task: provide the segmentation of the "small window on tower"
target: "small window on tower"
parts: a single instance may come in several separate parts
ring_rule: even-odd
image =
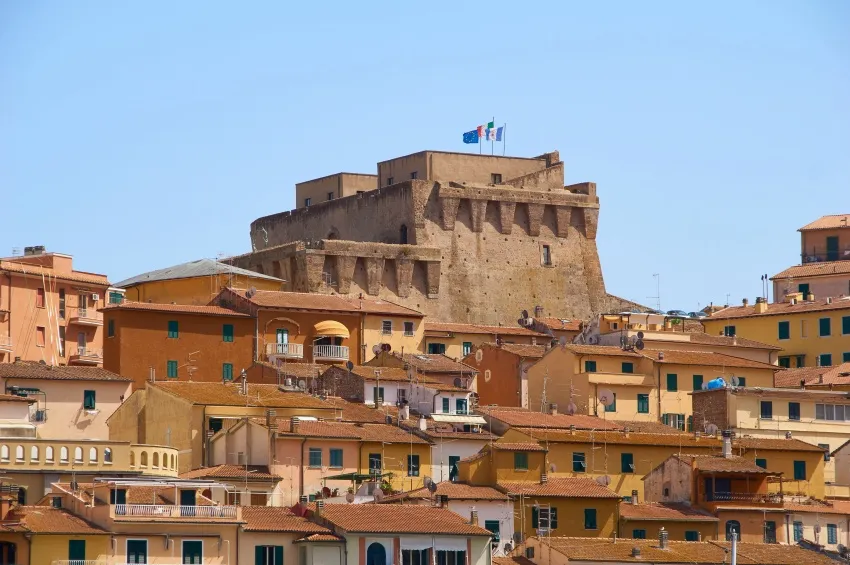
[[[502,175],[497,173],[492,173],[491,176],[491,184],[501,184],[502,182]]]
[[[551,249],[549,245],[542,245],[542,264],[545,266],[552,266],[551,253]]]
[[[311,204],[312,199],[310,198],[305,198],[304,202],[304,206],[307,207],[309,207]]]
[[[394,184],[394,178],[392,177],[388,177],[387,180],[387,186]]]
[[[418,172],[416,171],[414,171],[410,173],[410,176],[411,180],[416,180],[418,177]]]
[[[332,192],[328,192],[327,195],[327,200],[329,201],[334,199],[334,193]]]

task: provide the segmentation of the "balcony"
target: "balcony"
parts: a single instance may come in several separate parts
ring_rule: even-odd
[[[640,387],[652,387],[654,384],[654,379],[652,375],[647,375],[639,373],[624,373],[602,372],[586,372],[581,375],[586,375],[590,384],[605,385],[635,386]]]
[[[110,517],[120,519],[150,518],[187,519],[220,519],[229,521],[241,519],[240,507],[234,506],[219,506],[215,505],[203,506],[170,505],[158,504],[117,504],[110,506]]]
[[[51,561],[51,565],[108,565],[108,560],[104,559],[94,559],[92,560],[55,560]]]
[[[318,361],[322,360],[327,361],[347,361],[349,358],[349,349],[347,346],[329,345],[313,345],[313,355],[314,361]]]
[[[278,359],[303,359],[303,344],[287,343],[268,343],[266,346],[266,354],[270,361],[275,361]]]
[[[78,308],[76,312],[69,318],[69,324],[73,324],[89,326],[103,326],[103,317],[102,313],[95,311],[97,310],[86,308]]]
[[[783,495],[780,493],[757,493],[735,492],[716,492],[714,493],[705,495],[705,501],[711,503],[724,503],[728,502],[739,503],[765,504],[772,505],[781,505],[783,502]]]
[[[850,260],[850,249],[843,249],[845,250],[821,251],[813,251],[810,253],[803,253],[801,256],[801,261],[803,264],[820,262],[827,262],[843,260]]]
[[[103,353],[101,349],[97,349],[85,346],[77,346],[76,351],[71,353],[69,360],[69,364],[86,365],[98,365],[103,363]]]
[[[13,353],[13,347],[12,340],[11,336],[0,336],[0,352]]]

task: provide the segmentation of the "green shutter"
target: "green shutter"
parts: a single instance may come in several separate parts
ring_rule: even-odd
[[[586,460],[584,452],[573,452],[573,472],[578,473],[586,473]]]
[[[558,527],[558,523],[557,508],[555,507],[550,507],[550,529],[553,530]]]
[[[175,360],[167,360],[167,377],[172,378],[178,378],[178,362]]]
[[[585,363],[585,372],[589,372],[588,373],[597,371],[597,365],[596,361],[586,360]]]
[[[539,516],[538,507],[536,506],[532,506],[532,528],[536,530],[539,526]]]
[[[593,530],[597,529],[597,522],[596,509],[584,509],[584,521],[585,529]]]
[[[820,366],[822,367],[831,366],[832,364],[832,358],[831,354],[822,354],[819,356],[820,362]]]
[[[114,337],[115,333],[115,324],[114,320],[109,320],[108,323],[108,337]]]
[[[633,467],[634,465],[634,458],[632,453],[621,453],[621,472],[624,473],[633,474],[635,471]]]
[[[666,381],[667,379],[667,390],[670,392],[678,392],[678,379],[677,374],[667,374]]]
[[[666,414],[666,413],[662,415],[662,423],[667,426],[669,426],[670,425],[669,414]]]
[[[760,467],[764,469],[767,469],[767,463],[766,459],[762,458],[756,458],[755,461],[756,466]]]
[[[265,546],[255,546],[255,565],[266,565],[265,556]]]
[[[698,541],[699,539],[699,532],[697,531],[690,531],[690,530],[685,532],[685,541]]]
[[[842,334],[846,335],[850,335],[850,316],[843,316],[842,319]]]
[[[778,324],[778,339],[783,340],[790,339],[790,321],[779,321]]]
[[[521,452],[514,452],[514,466],[515,470],[528,470],[528,460],[527,453]]]
[[[223,324],[223,342],[234,342],[234,326],[231,324]]]
[[[794,461],[793,467],[794,471],[794,480],[806,480],[806,461]]]
[[[175,339],[179,337],[179,326],[178,321],[168,321],[168,338],[175,338]]]
[[[692,376],[693,383],[692,384],[692,390],[697,391],[701,390],[704,380],[703,375],[698,375],[696,374]]]
[[[638,413],[649,414],[649,394],[637,394],[638,409]]]
[[[644,529],[634,529],[633,532],[633,539],[646,539],[646,530]]]
[[[634,371],[634,364],[631,362],[623,362],[621,371],[625,374],[632,374]]]
[[[850,362],[850,352],[844,352],[842,355],[842,362],[845,363]]]
[[[93,390],[84,390],[84,409],[89,410],[94,410],[96,407],[96,392]]]
[[[820,318],[819,321],[819,335],[822,337],[826,337],[831,335],[831,318]]]
[[[233,365],[230,363],[224,363],[222,366],[222,379],[225,381],[233,381]]]

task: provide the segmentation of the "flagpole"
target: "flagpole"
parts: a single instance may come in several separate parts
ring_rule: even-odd
[[[505,156],[506,148],[506,122],[503,127],[503,132],[502,136],[503,144],[503,156]]]
[[[494,140],[491,139],[491,155],[494,155]],[[493,117],[492,122],[495,129],[495,117]]]

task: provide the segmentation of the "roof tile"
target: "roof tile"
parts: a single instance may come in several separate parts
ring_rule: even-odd
[[[506,494],[490,486],[482,486],[446,481],[436,483],[437,489],[433,494],[428,488],[422,488],[385,497],[382,499],[382,503],[394,502],[411,499],[414,500],[430,500],[436,495],[441,495],[445,496],[450,500],[488,500],[493,501],[502,500],[506,501],[510,499]]]
[[[850,273],[850,261],[844,260],[839,261],[819,262],[812,262],[800,265],[796,265],[788,268],[773,276],[770,280],[775,280],[794,279],[804,277],[813,277],[822,276],[841,275]]]
[[[798,229],[798,231],[806,231],[826,229],[845,228],[850,228],[850,214],[834,214],[832,215],[826,215]]]
[[[569,498],[597,498],[620,499],[620,495],[604,486],[589,478],[551,478],[545,483],[526,481],[498,481],[498,487],[509,494],[516,495],[520,494],[531,496]]]
[[[294,514],[291,509],[284,507],[262,506],[242,506],[242,518],[245,523],[242,527],[244,531],[257,532],[288,532],[331,535],[330,530],[303,517]]]
[[[76,271],[66,272],[62,272],[52,269],[10,260],[0,260],[0,272],[8,272],[31,275],[38,277],[49,277],[74,282],[78,282],[101,286],[109,286],[110,283],[105,275],[87,273]]]
[[[275,308],[299,310],[312,310],[330,312],[381,314],[415,317],[424,317],[422,313],[385,300],[349,298],[339,295],[258,290],[248,299],[245,291],[230,288],[223,291],[232,293],[260,308]]]
[[[281,391],[276,384],[257,384],[247,383],[248,395],[243,395],[239,393],[240,385],[236,383],[158,381],[154,383],[147,383],[147,387],[155,387],[194,404],[205,405],[238,406],[278,408],[333,409],[333,405],[302,392],[291,392]]]
[[[757,313],[754,305],[724,308],[710,316],[705,321],[734,319],[752,317],[787,315],[809,312],[823,311],[850,310],[850,297],[842,297],[834,299],[828,304],[826,299],[799,302],[795,304],[788,302],[769,303],[764,313]]]
[[[218,306],[188,305],[184,304],[168,304],[145,302],[124,301],[118,304],[108,304],[98,310],[102,312],[121,311],[125,310],[132,311],[146,311],[216,316],[251,318],[251,316]]]
[[[106,535],[111,533],[79,517],[66,510],[47,506],[18,506],[12,510],[6,520],[11,521],[20,521],[25,531],[40,534],[98,535]]]
[[[199,468],[181,474],[179,478],[188,479],[208,478],[211,479],[224,479],[256,481],[279,481],[283,479],[279,476],[275,475],[270,472],[268,466],[251,465],[247,466],[239,465],[220,465],[212,467]]]
[[[493,407],[486,410],[480,407],[479,412],[513,427],[568,429],[573,425],[577,429],[593,429],[600,430],[604,429],[617,430],[621,428],[618,424],[594,416],[579,414],[551,414],[536,412],[521,408]]]
[[[101,381],[132,382],[130,378],[122,376],[99,367],[73,366],[60,365],[56,366],[27,361],[17,361],[12,363],[0,363],[0,378],[60,380]]]
[[[490,532],[482,527],[472,525],[464,518],[447,509],[421,505],[367,504],[350,505],[342,504],[331,504],[323,506],[322,513],[325,520],[346,532],[359,533],[431,534],[470,536],[491,536]]]
[[[697,351],[671,350],[664,350],[662,351],[644,351],[644,356],[654,361],[659,363],[683,365],[693,365],[723,367],[752,368],[778,370],[778,366],[751,360],[713,352]],[[661,357],[663,352],[663,360]]]
[[[425,331],[437,333],[456,333],[477,334],[497,336],[520,336],[539,337],[547,340],[550,339],[547,335],[521,327],[462,323],[442,322],[425,321]]]
[[[677,521],[696,521],[717,522],[718,518],[704,510],[682,503],[649,503],[635,504],[625,503],[620,505],[619,510],[621,518],[628,520],[654,520]]]

